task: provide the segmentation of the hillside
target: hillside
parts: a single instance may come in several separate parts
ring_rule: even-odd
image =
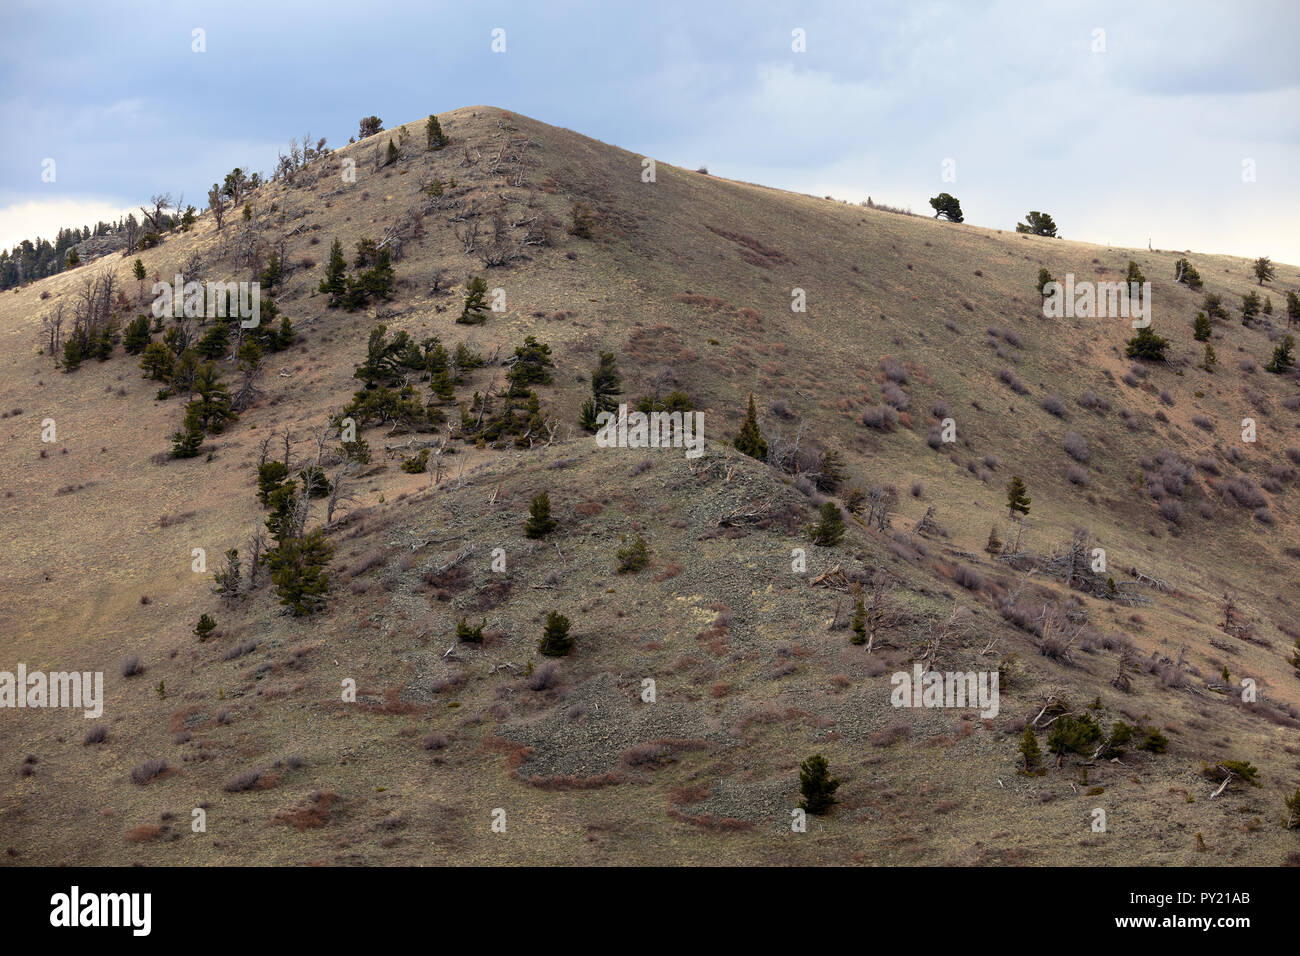
[[[218,228],[210,211],[151,250],[105,258],[0,295],[0,436],[0,625],[8,668],[104,671],[105,711],[4,710],[0,840],[13,864],[463,863],[1284,864],[1300,850],[1282,801],[1300,785],[1300,679],[1289,661],[1300,633],[1294,601],[1300,572],[1300,380],[1264,370],[1286,327],[1286,290],[1300,290],[1300,267],[1283,264],[1261,289],[1247,260],[1201,252],[1116,249],[913,217],[726,180],[660,163],[645,183],[641,156],[517,115],[481,105],[439,115],[449,145],[426,151],[423,119],[341,148],[251,192]],[[295,474],[354,395],[373,327],[479,352],[433,431],[363,427],[373,460],[349,481],[356,500],[325,534],[336,548],[325,610],[290,617],[266,581],[236,602],[214,595],[212,569],[263,526],[257,464],[290,438]],[[259,396],[190,460],[167,457],[187,399],[160,392],[123,350],[65,373],[40,349],[42,320],[109,269],[128,300],[121,322],[148,311],[155,279],[253,280],[276,250],[286,267],[273,301],[295,330],[291,347],[266,355]],[[703,414],[706,451],[601,448],[577,425],[601,351],[615,354],[627,402],[680,389]],[[1155,331],[1171,342],[1165,363],[1127,359],[1128,319],[1044,319],[1037,275],[1120,282],[1132,260],[1151,283]],[[498,394],[527,335],[551,347],[552,381],[535,384],[544,426],[518,442],[457,432],[475,394]],[[891,706],[891,675],[924,658],[940,671],[1000,671],[1000,712]],[[348,313],[317,291],[335,238],[352,264],[357,242],[390,238],[396,282],[391,298]],[[1052,716],[1089,714],[1105,729],[1123,720],[1140,732],[1115,759],[1047,755]],[[791,833],[801,762],[819,752],[841,782],[836,809]],[[825,499],[846,503],[854,487],[891,506],[881,525],[851,514],[841,543],[816,547],[805,530]],[[791,466],[774,468],[731,447],[753,393],[764,438]],[[1191,323],[1208,292],[1222,297],[1230,318],[1213,322],[1217,369],[1205,372]],[[871,651],[850,642],[855,585],[889,612]],[[1108,570],[1081,583],[1053,573],[1077,532],[1085,549],[1104,548]],[[457,324],[469,275],[505,296],[481,325]],[[536,650],[549,610],[572,620],[573,652],[551,660]],[[559,527],[541,541],[524,537],[529,501],[547,490]],[[1025,723],[1038,728],[1047,772],[1016,773]],[[1218,761],[1250,761],[1260,773],[1214,797]],[[411,475],[399,465],[427,442],[444,448],[438,469]],[[1008,519],[1006,483],[1017,475],[1032,499],[1024,520]],[[618,550],[641,535],[650,566],[619,574]],[[1249,291],[1271,298],[1273,312],[1243,326],[1237,306]],[[823,450],[842,455],[845,481],[815,480]],[[590,239],[569,232],[575,202],[592,211]],[[1184,256],[1201,272],[1204,290],[1173,282]],[[485,627],[482,645],[456,642],[460,619]],[[168,769],[139,784],[131,771],[161,757]],[[1149,730],[1168,738],[1163,753],[1138,749]],[[204,612],[219,626],[205,642],[192,632]],[[207,810],[207,833],[190,832],[193,809]],[[989,553],[990,530],[1019,548]],[[207,574],[192,571],[194,548],[206,550]],[[1241,700],[1243,677],[1258,685],[1258,701]],[[1242,419],[1256,421],[1256,441],[1242,442]],[[54,419],[58,440],[42,443],[43,420]],[[95,723],[107,739],[82,743]],[[307,526],[326,520],[318,499]]]

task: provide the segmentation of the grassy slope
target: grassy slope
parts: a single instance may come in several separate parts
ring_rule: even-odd
[[[893,215],[659,166],[656,184],[640,182],[640,157],[540,123],[477,106],[441,117],[454,145],[438,155],[412,148],[398,166],[372,171],[370,151],[396,131],[339,151],[358,160],[358,182],[345,188],[335,169],[309,189],[269,185],[252,198],[263,237],[286,240],[294,270],[278,303],[299,329],[299,345],[272,360],[264,399],[210,446],[215,460],[151,464],[182,415],[121,355],[65,376],[33,352],[41,315],[91,269],[114,267],[134,294],[128,259],[110,259],[1,296],[0,407],[24,410],[0,423],[7,497],[0,499],[0,623],[11,662],[106,671],[109,744],[82,748],[80,715],[6,711],[0,841],[22,862],[996,862],[1280,863],[1296,844],[1277,822],[1297,775],[1294,731],[1203,689],[1225,661],[1285,705],[1300,699],[1285,653],[1298,563],[1281,549],[1297,541],[1295,481],[1268,495],[1277,523],[1268,529],[1220,498],[1203,472],[1174,527],[1142,493],[1140,459],[1165,449],[1261,480],[1297,443],[1296,380],[1239,371],[1240,358],[1269,359],[1265,332],[1218,324],[1219,373],[1199,372],[1190,321],[1201,297],[1169,282],[1178,253],[1110,249]],[[241,545],[258,521],[252,466],[266,432],[317,425],[349,399],[368,330],[378,321],[507,354],[529,333],[553,346],[557,382],[541,392],[557,419],[573,423],[599,349],[616,351],[633,397],[666,365],[705,411],[711,469],[664,452],[639,472],[640,452],[603,452],[565,425],[549,450],[461,453],[462,483],[403,474],[393,457],[361,483],[362,509],[338,533],[338,596],[322,620],[284,619],[265,590],[236,608],[219,607],[189,553]],[[1141,613],[1086,600],[1094,627],[1196,667],[1190,690],[1169,690],[1139,673],[1130,696],[1113,689],[1114,653],[1079,654],[1072,669],[1044,659],[981,598],[950,583],[947,561],[979,566],[994,592],[1017,577],[981,553],[991,523],[1005,531],[1002,485],[1016,472],[1033,494],[1029,546],[1047,552],[1084,525],[1107,550],[1112,570],[1137,566],[1179,588]],[[925,557],[860,526],[834,555],[810,548],[811,574],[833,565],[890,570],[916,619],[870,659],[829,626],[838,596],[790,574],[788,556],[811,509],[806,498],[759,464],[724,459],[748,393],[792,406],[795,422],[763,413],[768,435],[805,419],[815,440],[844,450],[856,485],[890,481],[904,493],[894,527],[907,530],[931,504],[949,536],[925,543]],[[509,311],[470,331],[453,324],[460,296],[429,292],[435,268],[459,280],[482,266],[462,253],[446,210],[431,212],[399,263],[400,293],[377,314],[331,312],[313,291],[331,238],[376,237],[418,198],[418,180],[434,173],[483,207],[505,194],[515,218],[548,213],[564,221],[574,198],[597,210],[600,233],[591,243],[557,233],[556,247],[486,277],[506,291]],[[1086,797],[1077,769],[1017,777],[1010,723],[1035,713],[1038,693],[1050,686],[1170,728],[1171,753],[1092,767]],[[989,724],[945,711],[898,712],[888,706],[889,672],[909,665],[930,620],[945,617],[954,599],[974,609],[974,632],[941,659],[945,668],[981,667],[1014,650],[1030,669]],[[1117,280],[1132,257],[1154,283],[1156,330],[1172,339],[1176,364],[1129,388],[1123,320],[1044,321],[1033,289],[1038,270]],[[801,758],[821,749],[843,781],[841,809],[798,837],[787,832]],[[535,691],[502,662],[526,667],[547,608],[572,617],[579,644],[551,689]],[[149,271],[168,278],[196,250],[212,277],[240,277],[207,215],[196,230],[141,255]],[[883,435],[857,424],[862,410],[879,402],[885,355],[907,363],[911,425]],[[1273,646],[1216,650],[1217,596],[1238,591]],[[1251,759],[1266,785],[1209,801],[1201,759]],[[1248,261],[1193,253],[1207,286],[1234,306],[1253,285]],[[564,525],[552,548],[521,535],[529,495],[548,487]],[[506,133],[529,138],[523,188],[485,169]],[[439,598],[420,576],[471,544],[470,579]],[[632,532],[648,538],[656,564],[639,576],[615,575],[614,550]],[[779,513],[766,527],[718,528],[717,519],[741,502],[771,499]],[[491,643],[442,659],[460,615],[487,617]],[[1070,484],[1061,439],[1067,429],[1083,433],[1091,450],[1087,489]],[[925,445],[932,404],[949,404],[962,440],[940,454]],[[274,785],[232,795],[223,782],[296,753],[305,766],[273,771]],[[627,766],[621,755],[635,743],[676,739],[663,767]],[[274,821],[316,790],[339,795],[327,814],[295,816],[303,831]],[[142,787],[127,782],[129,768],[163,755],[177,770]],[[501,546],[509,555],[509,594],[492,595],[487,553]],[[200,646],[189,630],[205,609],[221,621],[221,637]],[[1242,447],[1235,424],[1248,414],[1260,420],[1260,442]],[[54,417],[61,439],[40,459],[39,420]],[[1073,404],[1086,388],[1112,402],[1104,417]],[[125,681],[116,666],[130,652],[146,661],[146,676]],[[1283,265],[1269,293],[1279,308],[1298,271]],[[910,739],[884,749],[870,736],[902,722]],[[209,804],[209,834],[188,833],[189,810]],[[343,677],[361,685],[360,706],[337,703]],[[1047,393],[1066,400],[1065,422],[1039,408]],[[124,833],[147,823],[173,830],[129,843]],[[1009,367],[1030,389],[1021,397],[997,381]],[[987,327],[1014,332],[1020,346],[990,345]],[[1110,833],[1089,832],[1092,807],[1107,809]],[[659,703],[638,702],[642,677],[658,681]],[[507,835],[489,832],[492,808],[507,809]],[[223,662],[228,647],[255,639],[254,654]],[[808,313],[789,311],[794,286],[807,290]],[[16,775],[25,753],[39,757],[33,776]],[[421,748],[430,732],[446,734],[446,749]],[[1239,469],[1214,446],[1245,450]],[[1197,516],[1200,499],[1217,502],[1213,520]],[[1191,424],[1194,413],[1214,419],[1213,435]],[[999,458],[983,479],[966,465]],[[495,380],[486,369],[457,398]],[[485,158],[463,166],[465,146]]]

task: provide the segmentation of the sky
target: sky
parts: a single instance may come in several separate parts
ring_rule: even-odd
[[[292,136],[345,144],[363,116],[377,114],[389,127],[464,106],[495,105],[676,165],[808,194],[890,203],[930,216],[929,198],[944,190],[959,197],[967,223],[1010,230],[1031,209],[1050,212],[1064,238],[1107,244],[1258,256],[1300,265],[1300,60],[1295,53],[1300,4],[1293,0],[1214,2],[839,2],[482,2],[147,2],[100,4],[4,0],[0,20],[0,246],[119,215],[165,190],[203,209],[208,187],[235,166],[268,173]],[[491,49],[497,29],[504,31],[504,53]]]

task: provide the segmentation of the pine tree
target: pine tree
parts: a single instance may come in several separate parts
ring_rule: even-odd
[[[739,433],[733,441],[733,445],[738,451],[762,461],[766,460],[768,452],[768,444],[761,434],[757,420],[756,406],[753,394],[750,393],[746,419]]]
[[[1241,317],[1242,325],[1249,325],[1259,314],[1262,303],[1260,297],[1256,292],[1252,291],[1242,296]]]
[[[137,258],[134,263],[133,268],[133,276],[139,281],[143,281],[146,277],[146,269],[141,259]]]
[[[1046,296],[1046,286],[1050,283],[1056,281],[1047,268],[1040,268],[1038,279],[1038,290],[1041,295]]]
[[[387,148],[386,159],[384,165],[388,165],[397,161],[400,157],[400,151],[390,137]]]
[[[481,277],[472,277],[466,285],[462,312],[455,322],[462,324],[480,324],[486,321],[488,309],[485,297],[488,289],[486,281]]]
[[[1041,750],[1032,728],[1026,725],[1023,731],[1021,740],[1018,750],[1022,757],[1024,772],[1031,772],[1040,766],[1042,761]]]
[[[1146,279],[1135,261],[1129,260],[1127,269],[1126,284],[1136,283],[1140,285],[1146,281]]]
[[[1217,363],[1217,356],[1213,347],[1206,342],[1203,360],[1200,366],[1203,370],[1212,373]]]
[[[597,412],[614,412],[618,405],[617,397],[622,393],[622,379],[618,370],[614,354],[609,352],[601,352],[598,367],[592,374],[591,383],[594,404]]]
[[[216,627],[216,622],[208,614],[204,613],[200,617],[193,630],[193,632],[198,638],[200,642],[206,641]]]
[[[144,378],[166,383],[170,379],[175,363],[175,356],[171,349],[161,342],[155,342],[147,345],[144,349],[141,362],[141,368],[144,373]]]
[[[359,277],[358,283],[361,290],[368,299],[377,301],[390,299],[396,279],[391,260],[391,253],[387,246],[377,252],[373,266]]]
[[[1295,363],[1293,352],[1295,344],[1294,336],[1287,334],[1275,349],[1270,363],[1266,366],[1266,370],[1275,374],[1281,374],[1289,370]]]
[[[432,150],[440,150],[446,145],[447,139],[436,116],[430,115],[427,120],[426,127],[427,149]]]
[[[952,222],[959,223],[964,222],[959,200],[950,194],[942,191],[938,196],[929,199],[929,203],[935,211],[935,218],[942,216]]]
[[[1288,291],[1286,299],[1287,303],[1287,309],[1288,327],[1300,321],[1300,298],[1294,291]]]
[[[204,431],[200,423],[194,402],[187,407],[182,429],[174,433],[171,438],[173,446],[169,455],[173,458],[191,458],[197,456],[204,438]]]
[[[325,570],[334,554],[334,545],[326,538],[322,529],[316,528],[304,537],[287,537],[274,549],[268,552],[267,560],[281,604],[289,608],[293,616],[307,615],[322,609],[330,587],[329,578]]]
[[[800,786],[802,797],[799,806],[808,813],[820,815],[826,813],[836,801],[834,795],[840,784],[839,780],[830,777],[826,759],[821,754],[814,754],[804,761],[800,768]]]
[[[1027,488],[1021,477],[1013,476],[1007,486],[1007,500],[1010,516],[1014,517],[1016,513],[1028,514],[1031,501],[1027,494]]]
[[[261,286],[265,286],[268,294],[273,291],[275,286],[283,282],[283,267],[277,251],[273,250],[270,255],[267,266],[260,279]]]
[[[820,520],[808,527],[808,531],[814,544],[821,546],[834,546],[843,538],[845,531],[843,519],[838,505],[830,500],[821,505],[819,512]]]
[[[1193,326],[1194,332],[1194,340],[1203,342],[1207,341],[1211,338],[1212,332],[1212,324],[1205,312],[1198,312],[1194,320]]]
[[[233,548],[226,551],[224,555],[225,563],[213,573],[217,586],[213,592],[226,599],[239,597],[241,582],[241,567],[238,549]]]
[[[568,618],[554,610],[549,612],[545,624],[543,636],[539,643],[539,652],[545,656],[556,657],[567,655],[574,643],[574,638],[569,635],[571,623]]]
[[[1127,343],[1126,352],[1127,357],[1153,361],[1163,361],[1165,357],[1165,352],[1169,344],[1168,340],[1158,335],[1149,326],[1139,329],[1136,335]]]
[[[327,264],[325,277],[319,285],[319,291],[330,296],[329,307],[335,307],[342,305],[347,291],[346,276],[347,265],[340,239],[336,238],[331,248]]]
[[[125,330],[123,342],[124,350],[127,354],[136,355],[144,351],[151,341],[149,316],[141,314],[135,319],[128,323]]]
[[[530,515],[525,524],[525,534],[528,539],[539,539],[544,537],[556,528],[558,524],[551,516],[551,507],[548,492],[541,492],[531,500],[530,509]]]
[[[1254,272],[1258,280],[1258,284],[1262,286],[1263,282],[1273,280],[1275,275],[1275,269],[1269,257],[1264,256],[1256,259],[1253,265]]]

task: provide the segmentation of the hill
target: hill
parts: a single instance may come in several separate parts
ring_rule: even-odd
[[[1267,373],[1300,271],[1286,264],[1261,288],[1248,261],[1209,253],[1117,249],[914,217],[740,183],[657,163],[647,183],[642,157],[503,110],[478,106],[439,115],[448,145],[426,150],[423,119],[324,154],[251,192],[217,224],[210,210],[151,249],[107,257],[0,295],[3,498],[0,502],[0,620],[13,668],[104,672],[106,701],[98,721],[67,710],[6,710],[0,837],[13,863],[630,863],[1283,864],[1299,850],[1282,801],[1300,785],[1300,684],[1294,667],[1300,393],[1295,373]],[[163,397],[123,348],[66,373],[41,348],[43,323],[62,303],[69,318],[97,276],[114,275],[116,321],[149,312],[155,280],[256,280],[276,253],[284,271],[273,302],[293,326],[293,344],[265,355],[256,397],[192,459],[168,457],[188,395]],[[291,478],[316,461],[355,498],[332,515],[331,594],[318,614],[287,615],[265,573],[249,588],[249,542],[269,514],[258,498],[258,463],[284,458]],[[364,385],[354,375],[376,326],[483,357],[456,365],[450,403],[432,393],[433,377],[388,356],[383,377],[408,381],[426,420],[420,429],[361,422],[372,460],[344,473],[334,425]],[[578,424],[601,352],[614,353],[627,403],[680,390],[703,415],[705,450],[602,448]],[[1150,282],[1154,332],[1170,341],[1165,362],[1128,359],[1129,319],[1044,318],[1038,270],[1095,282],[1123,280],[1132,261]],[[916,666],[999,675],[999,708],[893,706],[893,678]],[[318,290],[336,238],[354,278],[378,258],[365,239],[392,255],[392,295],[348,312]],[[820,752],[840,782],[835,809],[792,834],[801,762]],[[528,335],[549,346],[552,366],[527,383],[539,403],[492,431]],[[1223,297],[1230,317],[1212,324],[1218,368],[1206,372],[1191,322],[1209,293]],[[732,447],[753,393],[771,461],[757,461]],[[230,547],[244,557],[244,596],[230,601],[213,594],[213,573]],[[846,506],[844,541],[818,547],[806,531],[827,500]],[[569,617],[574,650],[554,660],[537,652],[549,611]],[[482,324],[457,324],[471,275],[501,304]],[[529,502],[546,490],[559,527],[541,540],[525,537]],[[1049,755],[1055,728],[1093,724],[1107,737]],[[856,596],[880,615],[870,648],[850,642]],[[1045,752],[1045,773],[1017,773],[1026,723]],[[1250,291],[1271,297],[1274,311],[1243,326],[1237,306]],[[1029,514],[1009,519],[1005,485],[1015,475],[1028,486]],[[619,552],[641,536],[649,566],[620,574]],[[1228,760],[1258,767],[1258,787],[1237,773],[1217,796]],[[1201,272],[1203,290],[1173,281],[1183,257]],[[457,641],[460,620],[484,627],[482,644]],[[326,499],[312,499],[307,528],[326,524]],[[400,467],[424,447],[431,453],[424,473]],[[215,363],[232,384],[242,373],[225,352]],[[193,634],[202,613],[218,623],[206,641]],[[191,832],[194,809],[206,811],[206,833]]]

